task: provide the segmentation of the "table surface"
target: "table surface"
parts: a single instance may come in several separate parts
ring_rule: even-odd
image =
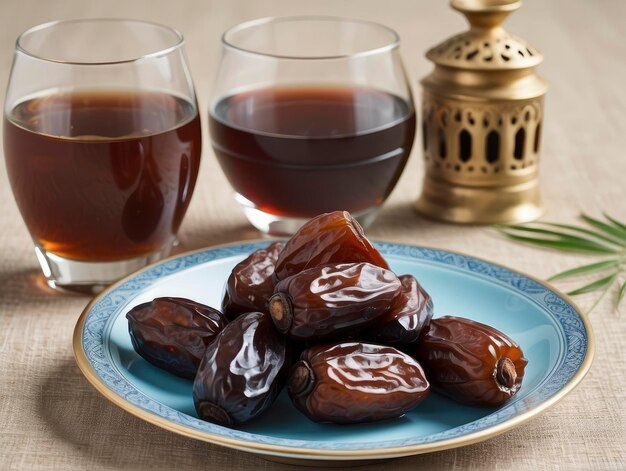
[[[251,455],[182,437],[148,424],[115,407],[95,391],[81,375],[72,357],[71,338],[76,320],[89,300],[86,296],[60,294],[44,286],[30,240],[11,193],[4,165],[0,165],[0,416],[0,466],[4,469],[280,469],[290,468]],[[544,219],[573,223],[582,211],[599,216],[603,210],[626,220],[625,188],[626,82],[626,1],[559,1],[527,0],[506,26],[544,51],[546,59],[539,72],[552,84],[547,99],[540,184],[547,209]],[[301,14],[323,14],[360,17],[385,23],[398,31],[402,39],[402,53],[417,101],[420,95],[418,80],[432,69],[423,56],[427,48],[465,28],[464,20],[441,1],[377,0],[256,1],[250,0],[68,1],[2,0],[0,7],[0,76],[4,85],[10,69],[15,38],[24,28],[55,19],[78,17],[134,17],[168,24],[185,33],[187,51],[203,116],[219,56],[221,31],[238,22],[256,17]],[[598,343],[594,364],[584,381],[561,403],[530,422],[488,441],[452,450],[405,458],[361,469],[445,469],[456,468],[499,469],[626,469],[626,388],[622,385],[626,374],[626,307],[619,317],[608,298],[590,314]],[[422,167],[417,144],[402,178],[368,233],[372,238],[456,250],[495,261],[542,278],[586,261],[584,256],[566,255],[510,243],[486,227],[460,227],[425,221],[412,210],[421,187]],[[206,140],[197,188],[180,232],[181,250],[258,237],[232,198],[232,192]],[[583,308],[591,306],[595,293],[577,299]]]

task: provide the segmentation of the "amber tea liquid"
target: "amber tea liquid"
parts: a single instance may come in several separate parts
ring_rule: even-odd
[[[9,112],[4,121],[4,151],[9,178],[17,204],[35,242],[48,252],[74,260],[105,261],[129,259],[156,251],[171,243],[186,211],[194,188],[199,166],[201,146],[200,120],[195,105],[182,99],[158,92],[112,91],[82,91],[44,95],[21,102]]]
[[[215,105],[210,114],[210,130],[213,146],[222,168],[234,189],[262,211],[280,216],[308,217],[334,210],[346,210],[356,213],[381,205],[395,185],[410,153],[415,131],[415,114],[411,105],[397,96],[370,88],[326,87],[286,87],[261,89],[225,97]]]

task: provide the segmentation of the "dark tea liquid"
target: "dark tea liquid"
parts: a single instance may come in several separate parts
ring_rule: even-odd
[[[278,88],[260,89],[226,97],[219,101],[211,111],[210,130],[213,146],[222,168],[234,189],[264,212],[285,216],[308,217],[334,210],[362,211],[382,204],[396,184],[410,153],[415,131],[415,114],[411,105],[397,96],[366,88],[310,87],[306,88]]]
[[[199,116],[193,104],[173,96],[156,92],[91,91],[46,95],[19,103],[4,120],[4,150],[8,174],[16,201],[32,237],[47,251],[69,259],[99,261],[129,259],[156,251],[171,243],[189,204],[198,172],[201,148],[201,132]]]

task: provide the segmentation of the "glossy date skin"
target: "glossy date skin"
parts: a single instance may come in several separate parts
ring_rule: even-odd
[[[267,303],[274,290],[274,284],[273,277],[275,264],[285,243],[276,242],[264,249],[256,250],[248,257],[234,267],[227,281],[224,299],[222,303],[222,312],[231,320],[244,313],[256,311],[267,311]]]
[[[275,294],[270,298],[269,311],[279,331],[299,340],[315,340],[332,338],[349,331],[353,333],[365,328],[388,311],[401,291],[401,283],[393,272],[368,263],[345,263],[347,264],[330,265],[311,268],[279,282],[275,288]]]
[[[284,384],[286,377],[286,357],[285,338],[277,332],[268,313],[252,312],[238,317],[227,326],[207,349],[193,384],[193,397],[196,410],[200,418],[222,425],[229,426],[246,422],[260,415],[271,406]]]
[[[377,342],[393,345],[401,345],[410,344],[417,341],[422,330],[428,326],[433,314],[433,303],[430,296],[412,275],[403,275],[398,277],[402,285],[402,292],[396,299],[391,309],[383,316],[377,320],[367,333],[367,337]]]
[[[228,321],[222,313],[210,307],[185,298],[161,297],[134,307],[126,314],[131,341],[136,352],[150,363],[180,377],[193,379],[207,347],[226,325]]]
[[[454,400],[465,404],[491,407],[502,405],[517,393],[521,386],[527,362],[519,345],[503,333],[490,326],[460,317],[446,316],[432,320],[417,344],[417,358],[424,368],[434,389]]]
[[[399,417],[414,408],[425,399],[429,391],[429,384],[419,363],[408,355],[401,352],[392,347],[353,342],[330,345],[318,345],[303,351],[300,361],[291,368],[288,384],[289,395],[297,408],[314,422],[329,422],[339,424],[363,423]]]
[[[379,252],[364,235],[363,229],[357,221],[346,211],[337,211],[323,214],[312,219],[299,229],[289,240],[281,252],[276,263],[274,275],[275,280],[283,280],[304,270],[318,266],[339,263],[349,263],[367,262],[383,268],[388,269],[388,264]]]

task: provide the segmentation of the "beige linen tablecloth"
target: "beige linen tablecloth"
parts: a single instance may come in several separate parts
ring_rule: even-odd
[[[56,293],[44,286],[29,237],[13,199],[4,165],[0,167],[0,469],[258,469],[288,469],[254,456],[186,438],[148,424],[117,408],[97,393],[82,376],[73,360],[71,341],[74,325],[89,298]],[[582,210],[598,216],[602,209],[626,220],[625,188],[626,168],[626,1],[565,1],[527,0],[521,10],[508,21],[508,28],[544,51],[546,60],[539,70],[552,84],[548,95],[541,167],[541,185],[547,208],[545,219],[573,222]],[[442,1],[377,0],[255,1],[251,0],[111,1],[61,1],[1,0],[0,5],[0,84],[7,81],[15,37],[27,27],[54,19],[78,17],[135,17],[171,25],[183,32],[204,119],[211,83],[220,52],[220,35],[224,29],[243,20],[264,16],[303,14],[324,14],[359,17],[383,22],[401,33],[403,57],[418,101],[420,94],[418,80],[431,69],[423,54],[428,47],[465,28],[463,19]],[[439,469],[462,468],[487,469],[626,469],[625,448],[626,311],[618,318],[608,298],[590,315],[598,343],[593,367],[581,385],[558,405],[528,423],[488,441],[456,449],[402,459],[361,469]],[[489,228],[452,226],[427,221],[417,216],[412,207],[421,187],[420,145],[416,146],[398,186],[368,233],[372,238],[456,250],[495,261],[542,278],[585,261],[585,256],[568,256],[518,245],[501,239]],[[232,192],[213,155],[207,137],[197,189],[180,233],[181,250],[258,237],[232,198]],[[594,295],[577,298],[583,309],[593,303]]]

